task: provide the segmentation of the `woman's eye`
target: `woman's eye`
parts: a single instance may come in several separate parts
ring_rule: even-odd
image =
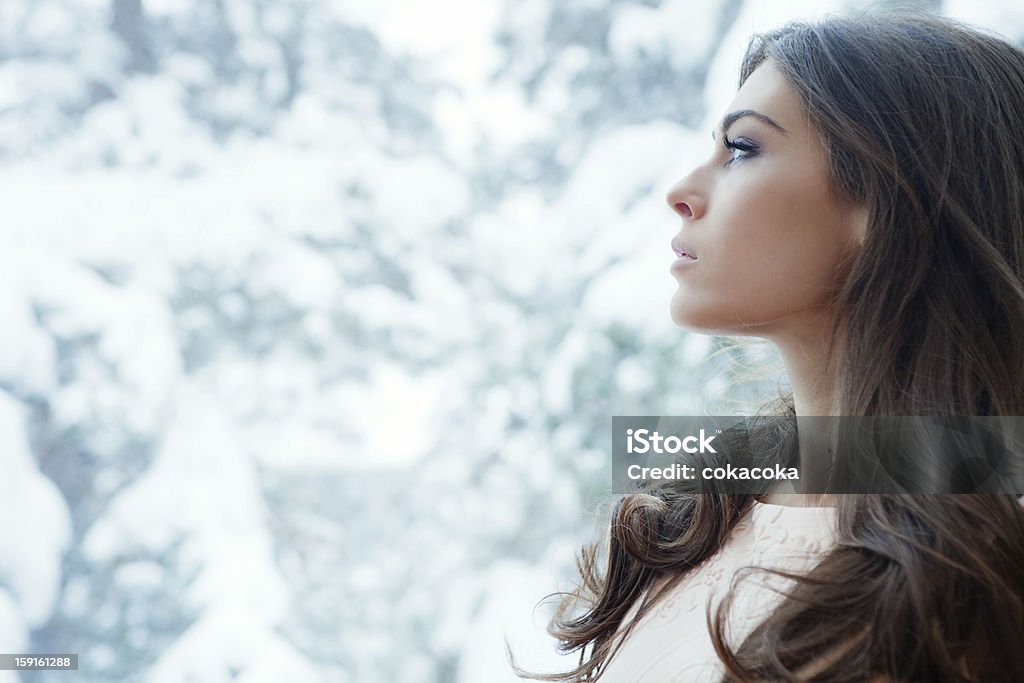
[[[755,156],[757,152],[757,146],[741,138],[735,140],[731,140],[723,135],[723,146],[733,154],[725,164],[727,166],[737,161]],[[737,156],[736,152],[743,152]]]

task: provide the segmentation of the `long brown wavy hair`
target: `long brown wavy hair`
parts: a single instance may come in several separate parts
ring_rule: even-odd
[[[1024,52],[1002,39],[951,19],[924,14],[870,12],[790,24],[752,39],[742,62],[740,86],[765,59],[780,69],[799,96],[827,149],[832,186],[844,197],[869,209],[868,236],[835,300],[837,315],[828,367],[836,373],[840,416],[1024,415]],[[724,627],[731,601],[727,596],[709,620],[713,642],[726,671],[722,681],[1024,681],[1024,509],[1012,494],[838,495],[836,547],[806,576],[772,572],[793,579],[781,605],[740,644],[726,642]],[[519,677],[553,681],[596,681],[632,626],[691,571],[720,549],[757,494],[693,494],[668,483],[648,493],[626,495],[615,506],[606,540],[585,546],[577,560],[581,584],[563,597],[549,628],[564,653],[579,652],[579,666],[560,674],[528,673],[511,662]],[[764,405],[761,413],[793,416],[791,393]],[[642,598],[636,618],[623,623],[631,607]],[[658,578],[671,579],[659,590],[647,592]]]

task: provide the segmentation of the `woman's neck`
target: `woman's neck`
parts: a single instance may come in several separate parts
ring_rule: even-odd
[[[807,334],[792,336],[785,339],[772,339],[782,357],[793,393],[793,398],[799,436],[800,473],[802,482],[823,481],[831,464],[830,417],[838,416],[834,383],[826,371],[826,340],[820,332],[825,327],[807,326]],[[835,507],[835,495],[801,493],[789,481],[774,488],[762,502],[770,504],[809,507]],[[809,330],[818,330],[818,334],[811,334]]]

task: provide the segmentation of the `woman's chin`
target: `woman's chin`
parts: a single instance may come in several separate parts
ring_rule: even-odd
[[[682,305],[674,301],[670,307],[670,315],[674,324],[688,331],[713,333],[719,327],[722,321],[717,320],[706,312],[702,312],[695,309],[692,306]]]
[[[713,326],[717,323],[721,323],[721,316],[714,306],[707,306],[707,302],[701,300],[705,297],[700,296],[690,287],[680,286],[673,295],[669,304],[670,315],[673,322],[678,326],[687,330],[700,331],[709,325]]]
[[[675,325],[689,332],[712,335],[746,336],[755,334],[751,325],[738,324],[736,319],[727,319],[722,316],[720,310],[695,307],[692,303],[682,304],[674,301],[670,307],[670,317]]]

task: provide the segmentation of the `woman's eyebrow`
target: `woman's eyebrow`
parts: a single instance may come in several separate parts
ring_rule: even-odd
[[[733,123],[739,119],[748,116],[753,117],[773,127],[784,134],[788,134],[788,131],[766,115],[751,109],[745,109],[729,113],[722,119],[721,128],[723,133],[727,132]],[[715,140],[715,132],[713,129],[712,134],[712,139]]]

